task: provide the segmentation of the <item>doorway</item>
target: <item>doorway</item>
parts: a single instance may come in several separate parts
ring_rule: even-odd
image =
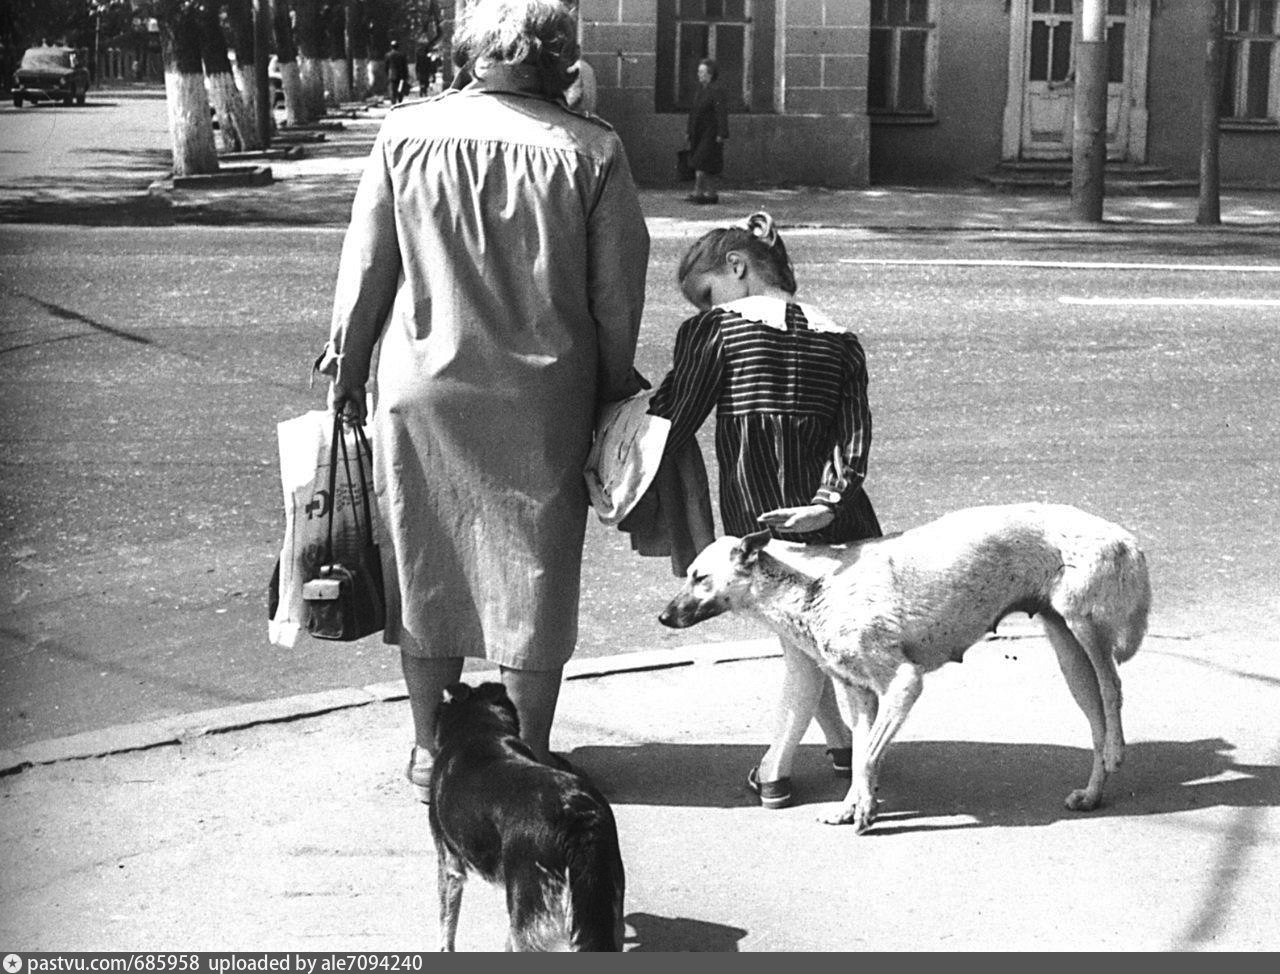
[[[1013,0],[1010,7],[1009,77],[1002,154],[1005,160],[1062,160],[1071,158],[1075,87],[1074,51],[1079,32],[1079,0]],[[1110,160],[1144,162],[1146,154],[1146,86],[1151,0],[1106,0],[1108,94],[1107,99],[1107,153]]]

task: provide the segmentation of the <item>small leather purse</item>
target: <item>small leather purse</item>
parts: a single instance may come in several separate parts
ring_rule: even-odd
[[[341,411],[336,410],[330,453],[328,488],[329,507],[326,543],[322,561],[312,578],[304,582],[302,592],[308,632],[315,638],[340,641],[353,641],[382,630],[386,620],[385,597],[380,551],[374,540],[366,462],[371,460],[372,452],[362,426],[354,426],[356,448],[354,456],[349,454]],[[335,558],[334,518],[339,516],[345,529],[340,536],[347,540],[342,555]],[[345,493],[340,496],[337,476],[339,453],[341,457]],[[359,497],[352,471],[353,460],[358,473]]]

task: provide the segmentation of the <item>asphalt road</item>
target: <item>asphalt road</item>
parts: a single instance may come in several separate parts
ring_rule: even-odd
[[[266,642],[265,588],[283,527],[274,424],[323,403],[323,389],[308,387],[307,369],[324,336],[341,234],[338,230],[8,227],[0,242],[0,375],[6,402],[0,482],[0,688],[0,746],[172,713],[399,677],[396,655],[374,639],[348,646],[301,640],[289,651]],[[1217,664],[1257,670],[1255,633],[1275,631],[1280,609],[1273,555],[1280,504],[1276,257],[1263,239],[1245,240],[1236,252],[1142,235],[1108,241],[1105,254],[1087,238],[798,232],[789,241],[804,296],[854,323],[868,351],[875,436],[868,487],[887,530],[903,529],[955,507],[1036,499],[1073,503],[1126,525],[1144,540],[1153,566],[1155,631],[1209,636]],[[580,656],[761,636],[744,621],[720,619],[686,631],[666,630],[654,619],[676,582],[665,559],[639,558],[612,529],[593,524],[588,532]],[[639,367],[655,381],[665,372],[676,325],[687,313],[671,283],[685,234],[656,237]],[[710,425],[701,440],[710,459]]]

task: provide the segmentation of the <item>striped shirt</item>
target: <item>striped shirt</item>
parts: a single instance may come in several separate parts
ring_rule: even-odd
[[[715,446],[720,475],[720,507],[724,533],[740,536],[762,529],[756,517],[772,509],[824,502],[832,507],[836,520],[822,531],[779,536],[806,542],[838,542],[880,536],[880,526],[861,484],[866,476],[871,434],[865,356],[857,337],[811,309],[778,299],[753,297],[715,307],[684,321],[677,332],[672,369],[650,400],[649,413],[671,420],[667,451],[678,450],[693,436],[714,407],[716,414]]]

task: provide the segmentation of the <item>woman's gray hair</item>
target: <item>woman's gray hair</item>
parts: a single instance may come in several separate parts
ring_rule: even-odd
[[[562,0],[470,0],[461,11],[454,39],[455,61],[473,72],[478,61],[505,64],[527,64],[536,67],[549,94],[560,96],[573,80],[572,68],[579,56],[576,4]]]

